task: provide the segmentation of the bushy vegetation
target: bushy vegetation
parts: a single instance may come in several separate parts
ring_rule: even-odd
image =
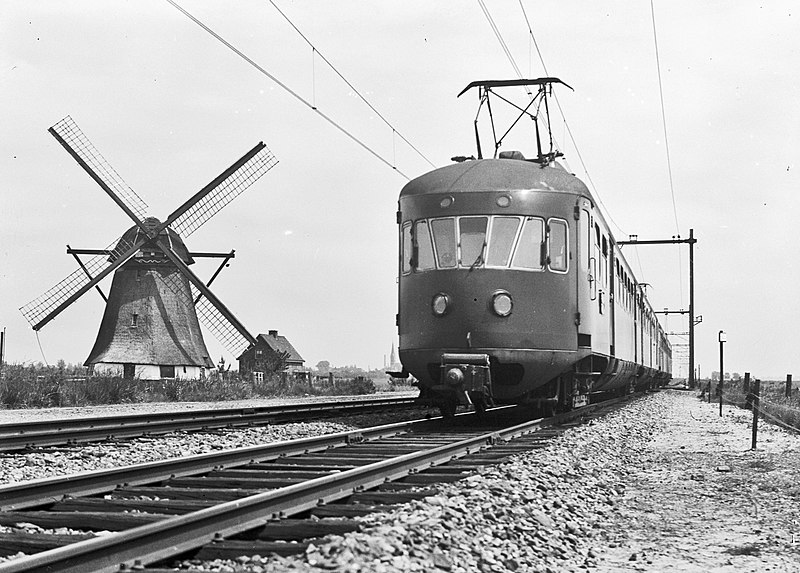
[[[791,428],[800,431],[800,389],[793,387],[791,396],[785,397],[785,381],[772,381],[762,380],[760,384],[760,409],[766,419],[774,418]],[[744,380],[726,381],[723,388],[723,397],[726,402],[733,403],[740,407],[745,408],[747,394],[744,392]],[[702,381],[701,389],[707,388],[707,381]],[[712,391],[716,392],[716,383],[712,383]],[[711,400],[718,400],[717,395],[713,393]],[[753,384],[751,380],[751,390]]]
[[[4,364],[0,381],[0,408],[35,408],[149,402],[219,401],[296,396],[364,395],[374,393],[378,390],[373,379],[363,375],[312,380],[277,374],[265,377],[262,382],[241,378],[237,372],[217,373],[202,380],[177,380],[169,379],[153,381],[126,379],[116,376],[87,376],[85,367],[68,365],[61,361],[57,366]]]

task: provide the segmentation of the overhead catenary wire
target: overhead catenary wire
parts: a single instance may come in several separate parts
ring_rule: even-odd
[[[425,155],[394,127],[365,97],[320,51],[293,22],[277,5],[273,0],[268,0],[277,11],[298,34],[312,49],[312,53],[322,59],[353,92],[393,131],[393,139],[396,135],[404,142],[433,168],[438,167],[432,162]]]
[[[612,224],[624,235],[628,235],[613,218],[605,205],[589,172],[571,129],[567,121],[566,116],[558,98],[557,94],[553,91],[553,97],[563,120],[564,126],[583,170],[596,198],[602,207],[604,213]],[[532,26],[524,6],[522,0],[518,0],[526,24],[529,36],[532,41],[546,76],[550,76],[541,51],[535,37]]]
[[[226,40],[212,29],[173,0],[165,0],[171,5],[250,65],[274,82],[285,91],[317,114],[373,156],[409,181],[410,178],[389,161],[348,130],[300,95],[232,44]]]
[[[660,61],[658,46],[656,20],[655,21],[654,1],[650,0],[651,14],[655,54],[660,102],[667,166],[670,191],[675,225],[677,234],[680,235],[680,227],[678,216],[671,162],[665,109]],[[683,306],[683,270],[682,257],[679,249],[678,255],[679,259],[679,272],[680,296],[681,306]]]

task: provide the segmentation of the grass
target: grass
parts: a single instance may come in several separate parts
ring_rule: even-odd
[[[197,380],[177,380],[169,379],[150,381],[135,379],[125,379],[115,376],[86,376],[84,367],[67,365],[62,362],[57,366],[4,364],[0,381],[0,409],[37,408],[151,402],[219,401],[298,396],[366,395],[378,391],[373,379],[361,376],[337,380],[335,385],[317,382],[311,385],[306,381],[300,381],[290,378],[284,381],[277,374],[258,382],[243,379],[234,371]]]
[[[785,397],[785,381],[761,381],[760,390],[760,410],[769,422],[771,416],[796,431],[800,432],[800,389],[794,386],[790,397]],[[723,396],[726,401],[736,404],[741,408],[745,407],[746,397],[743,381],[725,381]],[[705,388],[707,382],[703,380],[701,388]],[[712,401],[716,400],[716,395],[712,394]],[[712,389],[716,387],[712,384]]]

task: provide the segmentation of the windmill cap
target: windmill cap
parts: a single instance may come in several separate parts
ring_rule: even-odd
[[[159,238],[166,238],[173,251],[178,255],[185,264],[190,265],[194,263],[193,259],[190,255],[188,250],[178,233],[168,227],[159,231]],[[131,245],[135,244],[137,240],[141,239],[143,232],[138,225],[134,225],[127,230],[122,236],[115,249],[115,253],[121,253],[126,251]],[[152,233],[161,225],[161,221],[154,217],[148,217],[142,221],[144,227],[148,233]],[[158,258],[165,257],[153,242],[147,241],[140,250],[140,253],[145,250],[150,250],[155,252]],[[112,255],[109,260],[113,261],[116,256]]]

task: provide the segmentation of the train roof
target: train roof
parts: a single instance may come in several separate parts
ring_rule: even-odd
[[[403,187],[400,196],[405,196],[446,193],[529,190],[542,190],[591,196],[586,185],[556,162],[544,166],[537,162],[514,158],[500,158],[463,161],[433,170],[410,181]]]

